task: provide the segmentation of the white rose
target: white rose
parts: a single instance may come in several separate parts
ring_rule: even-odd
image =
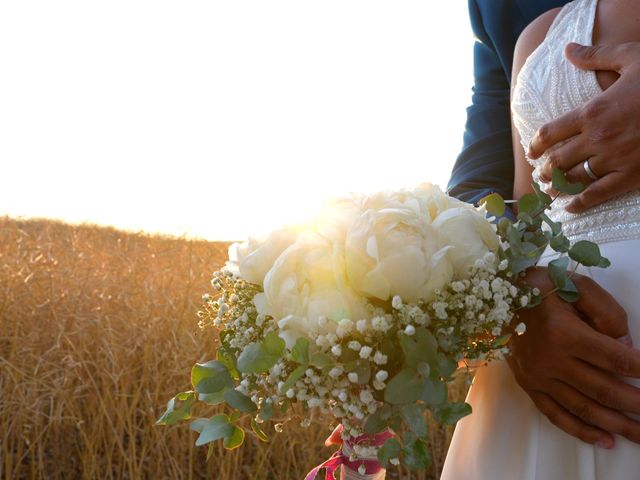
[[[252,237],[241,243],[235,243],[230,246],[228,251],[229,259],[226,264],[225,268],[248,282],[255,284],[262,285],[266,274],[283,251],[295,242],[297,236],[297,232],[291,228],[283,228],[257,239]]]
[[[312,233],[307,233],[300,236],[296,243],[282,253],[266,276],[264,282],[264,293],[257,295],[254,301],[260,313],[270,315],[278,321],[282,337],[290,348],[300,336],[310,337],[310,332],[320,335],[334,333],[341,319],[359,319],[367,316],[366,303],[346,283],[344,273],[345,269],[343,252],[339,245]]]
[[[488,252],[496,252],[499,246],[499,240],[494,225],[487,220],[483,211],[468,205],[446,210],[438,215],[432,225],[443,235],[447,238],[447,243],[453,247],[447,253],[454,266],[454,271],[457,278],[466,278],[469,272],[469,268],[474,265],[476,260],[484,258]]]
[[[451,263],[446,254],[448,248],[437,230],[430,225],[431,219],[424,210],[424,200],[409,192],[404,191],[388,194],[375,194],[364,205],[361,213],[349,228],[346,239],[346,255],[347,275],[352,286],[360,295],[387,300],[397,295],[407,302],[413,302],[420,299],[428,300],[432,298],[435,290],[441,288],[451,280],[453,272]]]

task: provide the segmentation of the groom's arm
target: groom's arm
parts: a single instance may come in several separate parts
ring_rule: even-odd
[[[468,106],[463,149],[454,166],[447,191],[453,196],[471,203],[476,203],[489,193],[496,192],[507,199],[512,198],[514,169],[510,116],[510,83],[494,45],[484,28],[480,12],[475,1],[469,0],[469,7],[472,29],[477,38],[474,48],[474,80],[472,103]]]

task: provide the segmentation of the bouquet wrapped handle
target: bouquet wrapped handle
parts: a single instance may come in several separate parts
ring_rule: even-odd
[[[375,457],[358,458],[355,454],[354,446],[361,444],[378,447],[382,446],[387,439],[394,436],[389,430],[376,434],[364,434],[355,438],[351,437],[342,438],[343,427],[340,423],[325,442],[325,446],[340,445],[340,449],[335,452],[329,459],[314,468],[306,475],[304,480],[315,480],[322,469],[325,469],[325,480],[336,480],[335,473],[341,467],[341,480],[384,480],[386,471]]]

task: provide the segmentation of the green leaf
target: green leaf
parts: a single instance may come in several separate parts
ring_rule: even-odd
[[[309,363],[314,366],[321,368],[331,365],[333,365],[334,361],[332,357],[322,352],[316,352],[311,354],[309,359]]]
[[[300,364],[304,364],[305,365],[309,363],[309,340],[303,337],[299,337],[296,342],[291,351],[292,360]]]
[[[493,341],[492,346],[494,348],[500,348],[504,346],[508,343],[511,338],[512,334],[506,334],[497,338]]]
[[[234,383],[225,365],[218,361],[210,361],[203,364],[195,364],[191,372],[191,377],[192,385],[198,393],[210,394],[222,391],[223,389],[232,387]]]
[[[539,197],[534,193],[530,193],[522,196],[518,202],[518,214],[528,214],[532,216],[539,213],[542,208],[542,204]]]
[[[567,273],[567,269],[569,261],[569,257],[564,256],[549,262],[548,267],[548,274],[550,279],[556,288],[562,290],[564,287],[568,278]]]
[[[570,195],[575,195],[582,192],[586,187],[581,183],[569,183],[564,174],[560,169],[554,167],[552,174],[552,188],[557,191]]]
[[[424,406],[420,404],[414,403],[412,404],[405,404],[400,409],[400,413],[405,425],[415,433],[419,437],[425,437],[428,432],[427,424],[424,413]]]
[[[256,411],[257,407],[253,401],[252,402],[250,398],[234,389],[229,389],[224,395],[225,402],[230,406],[244,413],[252,413]]]
[[[206,403],[212,405],[216,405],[224,402],[224,395],[228,389],[226,388],[214,393],[202,393],[198,394],[198,400]]]
[[[557,292],[558,296],[567,302],[572,303],[576,302],[579,298],[579,293],[576,286],[573,281],[569,278],[567,278],[564,287]]]
[[[480,205],[485,205],[488,213],[497,217],[503,216],[506,208],[504,200],[498,193],[492,193],[482,198],[479,202]]]
[[[274,356],[280,358],[284,355],[285,343],[283,339],[279,337],[275,330],[267,334],[264,339],[262,343],[264,349],[269,355]]]
[[[271,419],[273,417],[274,413],[274,408],[273,404],[269,403],[263,403],[261,406],[260,410],[259,415],[262,420],[267,421]]]
[[[282,357],[280,356],[269,353],[262,344],[252,343],[246,346],[238,358],[237,366],[239,371],[245,373],[261,373],[270,369]]]
[[[239,420],[242,415],[242,413],[241,412],[237,410],[233,410],[229,416],[229,422],[233,424],[234,424]]]
[[[157,425],[171,425],[176,423],[179,421],[191,418],[191,408],[196,398],[195,392],[191,391],[187,392],[182,392],[178,394],[169,401],[165,412],[156,422]]]
[[[370,434],[376,434],[381,432],[385,430],[387,426],[386,421],[376,414],[371,414],[365,419],[364,428],[365,433]]]
[[[219,348],[216,352],[216,360],[223,364],[227,369],[230,374],[234,380],[239,380],[240,376],[238,371],[236,367],[236,362],[234,357],[230,353],[226,352],[223,348]]]
[[[297,381],[303,376],[305,372],[307,367],[305,365],[301,365],[292,371],[283,385],[281,391],[282,394],[286,394],[287,391],[294,386]]]
[[[441,422],[452,425],[458,422],[459,420],[468,415],[471,414],[472,410],[471,406],[464,402],[450,403],[436,411],[436,419]]]
[[[358,374],[358,384],[363,385],[368,383],[370,379],[371,375],[371,366],[370,362],[359,358],[356,362],[356,366],[354,371]]]
[[[398,458],[402,450],[401,446],[399,442],[396,438],[388,438],[384,443],[378,451],[378,459],[383,467],[388,467],[390,459]]]
[[[458,366],[457,361],[452,358],[448,357],[442,353],[438,354],[439,360],[439,375],[446,378],[449,377],[456,371]]]
[[[404,464],[409,468],[413,470],[425,470],[430,466],[431,458],[427,444],[422,439],[418,438],[412,442],[405,445],[403,449],[404,457]]]
[[[241,446],[244,441],[245,435],[244,430],[237,426],[238,425],[233,425],[231,434],[225,437],[223,443],[224,448],[228,450],[232,450]]]
[[[546,214],[542,213],[541,216],[542,220],[550,227],[551,231],[554,236],[560,234],[562,230],[561,227],[561,223],[557,222],[555,222],[549,218]]]
[[[447,390],[445,382],[428,378],[423,381],[421,388],[420,398],[432,407],[438,406],[447,400]]]
[[[396,404],[413,403],[419,399],[423,390],[423,381],[414,369],[408,367],[403,369],[389,381],[384,391],[384,400],[389,403]]]
[[[258,438],[260,440],[264,442],[268,442],[268,438],[266,434],[261,428],[254,418],[252,418],[250,423],[251,425],[252,430],[254,433]]]
[[[542,191],[539,185],[535,182],[532,185],[532,186],[536,195],[537,195],[541,202],[545,207],[549,207],[552,204],[553,200],[550,195],[549,195]]]
[[[588,267],[599,265],[602,259],[598,245],[589,241],[583,240],[575,243],[570,249],[568,253],[571,258],[572,259],[581,264]]]
[[[570,247],[570,243],[568,239],[564,235],[560,233],[552,237],[550,241],[550,245],[555,251],[564,253],[569,251]]]
[[[192,429],[201,433],[195,443],[196,446],[201,446],[219,439],[229,437],[234,431],[234,426],[230,424],[227,416],[223,414],[218,414],[205,421],[199,420],[192,422],[191,427]]]

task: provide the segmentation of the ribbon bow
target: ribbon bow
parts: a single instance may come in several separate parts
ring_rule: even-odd
[[[377,459],[358,459],[351,462],[349,452],[353,452],[353,446],[362,443],[372,446],[382,446],[387,439],[394,436],[389,430],[374,435],[370,434],[364,434],[355,438],[350,437],[344,441],[341,436],[344,427],[340,424],[333,432],[325,442],[326,447],[336,444],[342,444],[341,448],[323,463],[315,467],[306,475],[304,480],[315,480],[321,469],[326,469],[325,476],[325,480],[336,480],[335,473],[339,467],[343,466],[355,471],[364,465],[365,469],[365,474],[372,475],[380,472],[382,467]]]

